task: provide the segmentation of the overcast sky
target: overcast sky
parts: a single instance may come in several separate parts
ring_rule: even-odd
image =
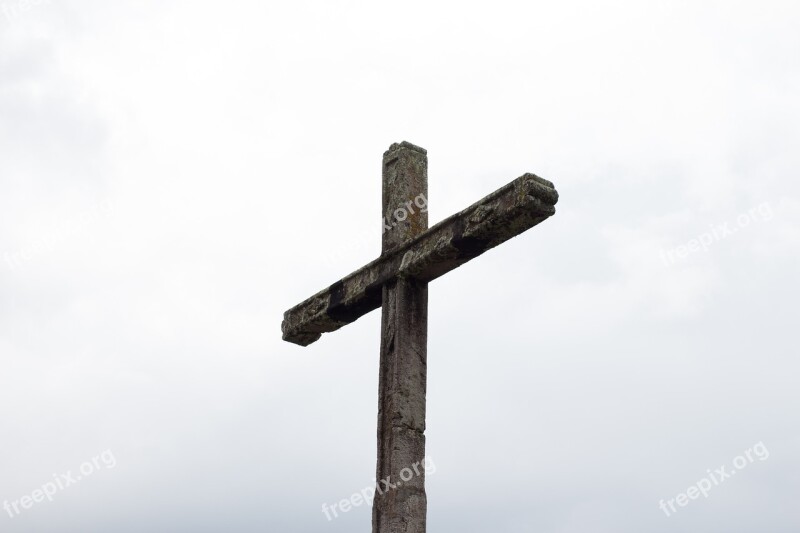
[[[528,171],[554,181],[561,196],[555,217],[430,285],[427,452],[436,469],[427,479],[429,530],[507,533],[667,533],[793,533],[800,529],[800,400],[797,337],[800,243],[800,5],[796,2],[689,1],[567,2],[273,2],[0,0],[0,503],[0,532],[350,533],[370,530],[371,508],[363,504],[329,521],[321,510],[374,483],[380,315],[376,311],[305,349],[281,341],[281,313],[379,255],[381,233],[381,155],[394,142],[406,140],[428,149],[430,221],[436,223]],[[711,475],[723,466],[736,473],[721,481]]]

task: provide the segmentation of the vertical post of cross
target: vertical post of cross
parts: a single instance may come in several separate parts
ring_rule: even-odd
[[[373,533],[425,533],[427,505],[424,474],[427,359],[427,314],[428,292],[427,283],[401,277],[383,288],[379,389],[377,487],[373,509]],[[427,207],[427,152],[422,148],[404,142],[392,145],[383,158],[383,210],[384,216],[383,253],[387,252],[428,229],[427,208],[424,213],[414,202],[422,194]]]

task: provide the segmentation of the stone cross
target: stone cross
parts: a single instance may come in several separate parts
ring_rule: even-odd
[[[425,437],[428,283],[494,247],[526,231],[554,214],[558,195],[552,183],[533,174],[525,174],[464,210],[429,228],[427,213],[427,151],[407,142],[391,145],[383,157],[383,198],[384,232],[380,257],[287,311],[282,324],[283,339],[305,347],[320,338],[322,333],[331,332],[382,306],[382,326],[379,374],[377,487],[374,499],[372,525],[373,533],[425,533],[427,505],[423,472],[418,471],[425,458]],[[416,471],[414,476],[405,475],[413,466]],[[383,479],[392,484],[380,486]]]

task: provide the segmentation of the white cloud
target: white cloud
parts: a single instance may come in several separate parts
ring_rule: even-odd
[[[430,3],[302,2],[293,3],[129,2],[62,2],[45,3],[0,23],[0,360],[0,416],[5,454],[0,457],[0,500],[12,500],[104,449],[114,449],[118,467],[13,520],[0,516],[3,531],[138,531],[144,528],[202,531],[351,531],[370,527],[366,506],[329,525],[318,507],[366,485],[373,475],[379,320],[371,315],[304,350],[280,341],[281,312],[378,255],[380,231],[380,156],[390,143],[406,139],[430,150],[430,222],[436,222],[529,170],[554,181],[562,195],[555,218],[432,284],[428,449],[440,469],[429,481],[430,527],[448,530],[485,525],[495,531],[657,531],[675,530],[656,505],[747,446],[762,439],[774,454],[760,475],[736,480],[736,492],[719,492],[680,517],[687,529],[727,532],[756,512],[772,531],[790,531],[799,524],[784,507],[798,498],[785,473],[798,471],[794,417],[796,361],[792,358],[798,230],[798,13],[793,2]],[[767,201],[775,215],[669,267],[659,255]],[[115,207],[11,270],[1,254],[26,250],[106,200]],[[473,487],[506,487],[513,497],[483,495]],[[320,256],[342,248],[334,262]],[[770,498],[753,501],[754,487]]]

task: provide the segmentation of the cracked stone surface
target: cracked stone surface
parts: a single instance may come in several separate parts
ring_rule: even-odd
[[[428,199],[427,151],[410,143],[392,144],[383,157],[383,235],[381,256],[286,312],[282,326],[284,340],[303,346],[316,342],[323,333],[334,331],[382,306],[376,479],[379,485],[374,495],[372,533],[425,533],[427,506],[424,465],[427,374],[428,283],[554,215],[558,195],[552,183],[533,174],[525,174],[464,210],[429,228],[427,210],[410,209],[413,200],[421,195]],[[405,469],[415,470],[414,477],[401,481]],[[384,480],[397,487],[380,490]],[[393,221],[387,231],[386,224]]]
[[[455,214],[407,241],[390,248],[378,258],[286,312],[282,326],[283,340],[306,346],[318,340],[322,333],[334,331],[381,306],[383,286],[400,278],[412,278],[428,282],[456,268],[496,246],[524,232],[555,214],[558,195],[552,183],[533,174],[525,174],[459,213]],[[385,234],[391,237],[395,234],[394,229]]]

